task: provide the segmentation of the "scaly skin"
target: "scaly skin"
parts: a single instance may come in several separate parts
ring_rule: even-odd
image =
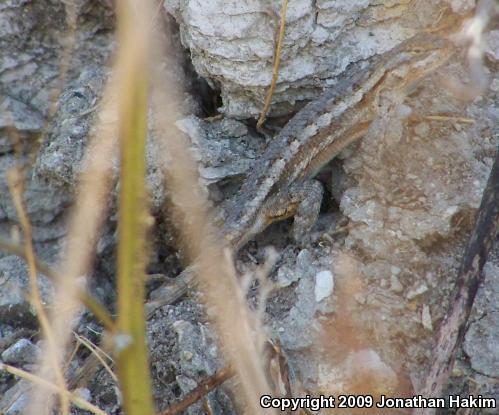
[[[318,215],[322,196],[322,185],[312,179],[320,169],[350,144],[362,138],[378,114],[380,94],[389,94],[400,101],[422,80],[450,59],[454,51],[453,45],[448,41],[434,35],[422,34],[414,37],[359,69],[356,63],[349,75],[333,87],[325,91],[318,99],[311,102],[296,114],[272,141],[245,181],[232,203],[222,233],[225,239],[237,250],[255,235],[261,232],[271,223],[294,216],[294,238],[302,240],[314,223]]]
[[[356,64],[345,78],[332,88],[325,91],[318,99],[311,102],[295,115],[272,141],[243,184],[239,192],[229,205],[227,219],[222,229],[222,236],[233,249],[238,250],[255,235],[262,231],[271,223],[294,216],[295,239],[303,238],[317,218],[322,194],[322,186],[312,178],[329,161],[350,144],[362,138],[367,132],[373,120],[380,114],[380,99],[385,98],[400,104],[419,82],[447,62],[456,50],[449,41],[433,35],[421,34],[412,38],[390,51],[373,59],[370,63]],[[194,280],[195,267],[190,266],[175,279],[176,283],[169,294],[156,303],[151,304],[151,310],[163,304],[172,303],[184,295]]]

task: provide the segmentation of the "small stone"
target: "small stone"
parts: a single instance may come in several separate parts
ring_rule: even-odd
[[[423,123],[419,123],[414,129],[414,132],[419,136],[424,138],[428,136],[430,129],[428,123],[422,122]]]
[[[495,62],[499,61],[499,30],[495,30],[487,33],[485,37],[486,40],[484,53],[490,60]]]
[[[191,361],[193,357],[193,353],[189,351],[182,351],[181,354],[181,358],[185,361]]]
[[[5,350],[1,355],[2,360],[6,363],[17,364],[25,364],[36,363],[40,353],[40,348],[32,343],[29,339],[22,338]]]
[[[26,413],[26,409],[30,401],[31,395],[32,385],[33,384],[25,380],[21,380],[12,387],[4,392],[0,398],[0,407],[2,410],[7,409],[1,414],[10,415],[17,415]]]
[[[390,278],[390,290],[394,292],[399,293],[403,291],[403,286],[395,274],[392,274]]]
[[[21,324],[27,327],[37,327],[38,322],[34,310],[31,306],[26,296],[30,288],[29,278],[26,266],[23,259],[13,256],[7,256],[0,259],[0,324]],[[43,277],[39,277],[38,280],[43,303],[49,302],[50,297],[50,282]]]
[[[422,308],[421,321],[424,328],[430,331],[433,331],[432,318],[431,319],[430,309],[428,305],[424,304]]]
[[[89,389],[85,388],[78,388],[74,390],[73,389],[73,394],[74,394],[82,399],[83,399],[88,402],[92,401],[91,400],[91,393]]]
[[[282,288],[290,286],[293,283],[299,280],[301,274],[297,272],[292,268],[288,266],[281,266],[277,272],[276,285],[277,287]]]
[[[366,298],[364,294],[360,293],[355,293],[353,296],[354,300],[358,303],[362,305],[366,303]]]
[[[392,274],[395,275],[399,275],[401,271],[401,269],[399,267],[395,266],[391,266],[390,269]]]
[[[319,302],[324,299],[330,296],[333,291],[334,287],[334,283],[333,274],[328,270],[324,270],[317,273],[315,277],[315,287],[314,292],[316,301]]]
[[[407,299],[411,300],[423,294],[427,291],[428,291],[428,286],[424,283],[422,283],[422,284],[412,289],[407,292],[406,297]]]

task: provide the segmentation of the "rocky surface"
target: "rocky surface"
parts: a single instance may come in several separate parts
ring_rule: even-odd
[[[428,25],[438,26],[439,22],[430,16],[439,16],[441,11],[452,8],[456,13],[465,13],[473,7],[473,1],[452,1],[446,0],[426,2],[424,6],[404,0],[385,2],[365,0],[345,1],[307,0],[289,1],[286,19],[286,32],[283,44],[279,80],[273,98],[272,114],[277,115],[289,114],[305,100],[312,99],[325,87],[334,85],[337,76],[343,72],[350,63],[365,59],[388,50]],[[220,90],[223,103],[221,112],[230,117],[243,118],[256,117],[261,110],[272,75],[274,40],[279,29],[281,1],[252,0],[226,5],[218,0],[165,0],[165,7],[179,22],[182,42],[190,51],[194,67],[214,88]]]
[[[274,224],[237,255],[237,268],[247,273],[265,260],[264,246],[274,245],[280,256],[268,279],[271,292],[266,300],[264,321],[269,337],[281,345],[300,394],[383,393],[398,396],[411,393],[420,382],[431,352],[432,340],[446,310],[459,263],[487,177],[499,135],[499,80],[497,72],[498,30],[493,26],[486,37],[485,60],[492,84],[486,94],[466,106],[442,87],[442,77],[466,80],[466,68],[459,59],[444,68],[397,107],[383,103],[382,114],[362,142],[344,151],[319,177],[326,187],[326,199],[310,245],[298,246],[289,241],[289,222]],[[50,95],[57,87],[66,28],[63,4],[8,1],[0,6],[0,48],[8,54],[0,63],[0,230],[3,238],[19,239],[20,232],[4,174],[17,162],[25,163],[43,131],[43,140],[28,179],[25,196],[38,256],[54,265],[64,245],[66,215],[76,188],[80,164],[99,109],[99,100],[110,71],[106,64],[113,47],[113,15],[106,2],[78,1],[79,21],[68,73],[52,117]],[[245,119],[258,115],[270,80],[274,34],[279,22],[280,2],[247,1],[228,5],[221,1],[166,0],[165,5],[180,25],[171,37],[180,64],[171,76],[187,86],[177,126],[191,139],[193,156],[199,161],[199,174],[210,190],[210,198],[218,205],[231,196],[270,138],[262,138]],[[431,16],[467,13],[474,1],[442,0],[414,9],[415,2],[333,1],[290,1],[280,77],[272,109],[273,115],[288,115],[305,100],[315,97],[324,86],[332,85],[350,63],[386,50],[430,24],[439,25]],[[187,394],[202,379],[224,366],[216,335],[195,292],[175,304],[160,307],[150,316],[147,331],[156,408],[163,409]],[[448,392],[499,397],[498,305],[499,252],[496,248],[485,269],[485,276]],[[32,370],[38,344],[36,317],[27,299],[28,275],[23,260],[0,250],[0,359]],[[156,224],[151,232],[152,248],[149,270],[174,277],[180,269],[171,226],[163,217],[165,198],[160,154],[151,138],[148,143],[148,182]],[[111,415],[121,413],[118,385],[103,367],[81,374],[90,353],[81,347],[68,367],[69,386]],[[110,195],[111,212],[97,247],[97,259],[91,285],[92,292],[112,309],[115,295],[113,285],[116,217],[114,195]],[[0,371],[0,412],[11,415],[21,413],[28,399],[30,385]],[[206,118],[206,97],[178,39],[189,49],[194,69],[222,94],[224,117]],[[202,414],[207,404],[215,414],[236,413],[234,396],[226,386],[211,393],[206,402],[190,406],[188,414]],[[86,312],[74,331],[97,344],[104,341],[103,328]],[[256,283],[249,290],[248,299],[256,308],[263,288]],[[51,283],[40,277],[43,300],[49,304]],[[151,280],[147,286],[153,300],[162,281]]]

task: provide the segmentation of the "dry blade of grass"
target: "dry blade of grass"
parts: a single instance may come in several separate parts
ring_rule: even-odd
[[[116,383],[118,383],[118,379],[114,373],[111,368],[104,359],[104,357],[108,359],[112,362],[112,358],[103,350],[89,340],[81,336],[76,333],[73,333],[78,343],[81,344],[89,350],[96,358],[102,365]]]
[[[455,79],[449,78],[443,78],[442,81],[447,88],[457,97],[464,101],[471,101],[486,91],[490,82],[488,71],[484,63],[484,53],[485,47],[484,33],[490,21],[499,16],[499,6],[496,0],[478,0],[473,17],[467,20],[462,27],[460,33],[455,38],[456,41],[466,46],[466,60],[468,68],[468,73],[469,81],[465,84]]]
[[[113,176],[112,163],[116,150],[115,146],[117,105],[115,97],[116,86],[112,79],[103,94],[102,107],[94,134],[90,139],[83,163],[84,168],[79,180],[78,189],[69,221],[67,241],[63,258],[58,274],[62,277],[57,279],[56,288],[50,320],[56,340],[56,351],[57,359],[62,362],[65,356],[67,346],[75,319],[80,307],[78,295],[81,289],[80,282],[85,279],[90,267],[94,253],[94,248],[103,223],[107,206],[107,200]],[[48,414],[53,406],[53,394],[40,390],[34,390],[27,414],[32,415]],[[50,365],[47,360],[42,359],[38,372],[38,376],[50,381],[52,377]],[[46,345],[41,356],[47,355]],[[43,411],[39,408],[49,408]]]
[[[202,381],[179,402],[172,405],[158,415],[175,415],[180,413],[188,408],[217,387],[219,386],[234,375],[233,369],[229,366],[228,366]]]
[[[72,403],[80,408],[95,414],[98,415],[106,415],[106,413],[97,407],[75,394],[69,392],[65,389],[61,389],[56,385],[30,373],[18,368],[0,362],[0,370],[3,370],[13,375],[29,381],[42,390],[49,390],[57,393],[60,395],[64,395],[67,400],[72,402]]]
[[[272,99],[275,89],[279,73],[279,69],[281,57],[282,45],[284,37],[286,24],[286,17],[288,2],[288,0],[282,0],[282,4],[280,16],[281,16],[281,21],[274,55],[274,59],[272,77],[270,86],[259,118],[257,122],[257,129],[260,129],[265,121],[267,114],[271,104]]]
[[[228,360],[238,376],[249,413],[256,414],[264,412],[259,403],[260,396],[271,392],[264,374],[261,354],[254,342],[254,331],[259,329],[252,325],[251,313],[245,300],[245,295],[238,283],[232,260],[224,251],[223,246],[217,236],[217,231],[212,225],[206,189],[201,185],[196,165],[191,156],[187,140],[174,126],[174,104],[179,102],[173,84],[165,85],[167,76],[158,74],[153,80],[157,87],[153,89],[153,107],[160,150],[165,156],[164,170],[167,174],[167,185],[172,203],[175,208],[175,221],[188,255],[197,266],[196,276],[204,293],[207,306],[214,310],[213,314],[223,348]],[[166,87],[168,91],[168,96],[163,92]],[[275,413],[272,409],[266,413]]]
[[[423,117],[428,120],[443,121],[451,121],[459,123],[470,124],[475,124],[475,120],[470,118],[454,116],[434,115],[430,115]]]
[[[150,33],[149,28],[152,16],[149,2],[135,1],[117,3],[119,49],[116,62],[119,90],[118,89],[120,136],[120,152],[121,156],[118,237],[118,276],[117,280],[118,296],[118,332],[114,338],[118,376],[123,398],[124,411],[129,415],[150,415],[154,414],[145,330],[146,322],[144,306],[145,288],[145,267],[147,259],[145,238],[150,220],[147,210],[145,183],[145,147],[147,128],[147,113]]]
[[[46,360],[54,372],[59,391],[66,391],[66,387],[61,362],[57,357],[56,340],[53,331],[42,303],[37,277],[36,263],[32,241],[32,235],[31,224],[24,206],[23,197],[23,192],[24,178],[20,168],[15,167],[7,172],[7,181],[14,205],[24,234],[25,242],[25,255],[28,267],[28,271],[30,283],[30,303],[34,308],[44,336],[47,340],[47,358]],[[61,413],[65,415],[69,413],[69,401],[65,393],[59,393],[61,404]]]

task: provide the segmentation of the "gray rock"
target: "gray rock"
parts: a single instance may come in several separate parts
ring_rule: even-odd
[[[495,30],[487,33],[486,36],[486,44],[484,54],[491,60],[496,62],[499,61],[499,30]]]
[[[294,351],[303,349],[313,345],[315,336],[320,330],[320,324],[315,317],[317,312],[328,313],[332,311],[330,306],[324,297],[319,304],[316,293],[316,275],[327,270],[331,270],[331,262],[330,251],[317,248],[313,252],[307,249],[302,250],[295,259],[293,254],[285,254],[280,269],[285,269],[284,273],[278,270],[278,287],[288,287],[291,282],[297,282],[294,292],[294,296],[287,300],[288,311],[282,315],[275,314],[272,319],[272,325],[275,335],[279,337],[284,349]],[[281,301],[278,296],[270,301],[277,303]]]
[[[311,99],[324,87],[333,85],[337,76],[347,69],[349,64],[387,50],[416,33],[427,22],[431,22],[447,1],[427,1],[424,6],[416,8],[409,2],[401,0],[387,4],[372,0],[357,0],[348,2],[328,1],[296,0],[288,4],[287,20],[277,87],[274,93],[271,114],[276,115],[288,114],[295,109],[300,101]],[[257,116],[262,108],[268,86],[271,82],[275,35],[279,27],[281,2],[270,2],[255,0],[234,3],[228,6],[218,0],[166,0],[165,7],[179,22],[182,42],[190,51],[195,70],[213,85],[220,88],[223,102],[222,112],[231,117],[244,118]]]
[[[20,415],[24,414],[27,407],[29,403],[30,394],[32,389],[32,384],[25,380],[21,380],[8,390],[5,393],[0,399],[0,412],[5,415]]]
[[[69,204],[71,199],[71,195],[53,183],[42,181],[35,178],[32,179],[28,178],[24,195],[25,204],[28,216],[33,224],[46,225],[54,220]],[[6,220],[17,221],[17,213],[13,205],[7,182],[6,174],[8,170],[16,165],[16,156],[13,154],[7,154],[0,157],[0,195],[0,220]]]
[[[200,324],[196,325],[186,321],[176,321],[173,325],[178,338],[178,344],[180,352],[180,362],[184,375],[196,376],[200,372],[211,374],[216,370],[217,364],[217,348],[214,342],[214,333],[209,330],[206,326]]]
[[[488,261],[484,267],[484,283],[479,289],[474,307],[471,323],[465,337],[463,348],[469,359],[472,369],[480,374],[495,378],[499,376],[499,263],[497,255],[499,252],[497,249],[492,254],[492,258]]]
[[[0,154],[13,151],[15,141],[22,145],[27,146],[32,143],[32,134],[40,131],[44,124],[44,118],[37,110],[14,98],[9,96],[4,96],[0,95]]]
[[[84,67],[79,77],[67,85],[59,100],[59,107],[46,142],[40,152],[35,165],[35,173],[37,177],[50,181],[55,184],[73,187],[77,176],[81,168],[81,162],[85,151],[86,145],[97,111],[96,106],[102,90],[106,73],[102,68],[93,66]]]
[[[28,297],[30,284],[26,266],[24,260],[14,256],[7,256],[0,259],[0,324],[21,325],[29,327],[33,327],[37,325],[36,315],[29,302]],[[51,288],[50,282],[44,276],[38,276],[38,282],[43,302],[48,302],[50,298]]]
[[[12,345],[1,354],[1,358],[5,363],[9,363],[17,365],[28,364],[36,363],[39,357],[41,351],[39,347],[35,345],[28,339],[22,338]]]
[[[477,321],[470,325],[465,338],[464,349],[470,360],[472,369],[484,375],[495,378],[499,377],[499,312],[492,312],[487,314]]]
[[[322,270],[316,274],[315,279],[315,287],[314,292],[316,301],[319,302],[327,298],[332,294],[334,287],[334,278],[332,273],[328,270]]]
[[[229,119],[215,120],[210,123],[193,116],[177,121],[177,126],[190,137],[193,147],[194,157],[201,162],[200,169],[200,175],[209,183],[214,183],[224,179],[244,174],[262,151],[264,142],[254,134],[250,133],[245,125],[238,121]]]
[[[13,128],[19,132],[36,132],[40,131],[44,124],[44,118],[38,111],[19,101],[14,98],[5,95],[0,102],[0,129],[7,128]]]

